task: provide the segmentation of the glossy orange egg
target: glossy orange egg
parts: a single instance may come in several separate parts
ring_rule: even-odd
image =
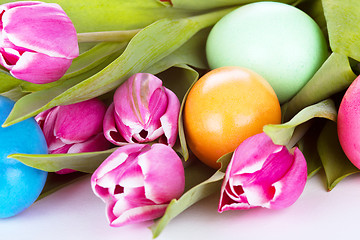
[[[222,67],[213,70],[207,73],[196,82],[190,91],[187,97],[184,108],[184,124],[187,143],[192,152],[204,163],[213,168],[218,169],[221,165],[216,162],[222,155],[234,151],[242,141],[251,136],[261,132],[264,125],[269,124],[277,124],[281,122],[281,113],[279,101],[274,91],[268,82],[262,77],[253,71],[239,67]]]

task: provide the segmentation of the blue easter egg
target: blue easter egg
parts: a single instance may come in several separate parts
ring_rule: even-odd
[[[33,118],[31,118],[7,127],[0,127],[0,218],[5,218],[13,216],[21,212],[30,206],[37,198],[40,194],[45,184],[47,173],[43,171],[29,167],[18,161],[7,156],[14,153],[39,154],[47,154],[47,146],[46,141],[41,129]],[[0,95],[0,124],[2,125],[13,107],[14,103],[13,101]]]

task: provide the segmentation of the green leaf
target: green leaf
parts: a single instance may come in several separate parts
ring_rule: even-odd
[[[195,157],[188,167],[185,167],[185,188],[184,192],[188,191],[195,186],[206,180],[212,176],[212,175],[217,171],[207,166],[197,159]]]
[[[198,1],[190,0],[171,0],[172,4],[174,8],[187,9],[192,10],[196,9],[197,10],[206,10],[223,7],[227,7],[231,6],[240,5],[256,2],[259,2],[255,0],[211,0],[213,1],[205,0],[196,0]],[[297,3],[301,1],[295,0],[283,0],[281,1],[276,1],[278,2],[282,2],[290,4]]]
[[[173,199],[168,206],[165,213],[151,228],[153,234],[153,238],[157,237],[171,220],[185,210],[197,202],[215,193],[220,191],[221,186],[223,178],[225,174],[222,171],[218,170],[211,177],[188,190],[178,199]],[[231,154],[227,154],[218,160],[223,163],[231,161],[228,159],[231,158]],[[194,174],[198,174],[195,171]]]
[[[129,1],[117,0],[108,0],[104,1],[94,0],[45,0],[42,2],[57,3],[62,7],[73,23],[78,33],[89,32],[109,31],[128,30],[142,28],[160,19],[167,18],[173,18],[173,19],[191,16],[199,12],[191,11],[186,11],[179,9],[168,7],[154,0],[133,0]],[[2,0],[1,3],[15,2],[12,0]]]
[[[199,75],[198,72],[186,65],[177,65],[177,67],[169,69],[168,71],[163,72],[158,76],[164,81],[164,85],[175,92],[175,93],[181,101],[181,105],[178,123],[178,127],[180,147],[179,151],[186,162],[189,157],[185,135],[183,121],[183,109],[188,92],[193,84],[197,81]]]
[[[324,168],[327,181],[327,186],[329,191],[333,189],[341,180],[350,175],[356,173],[360,172],[360,170],[353,165],[348,159],[342,149],[338,139],[337,132],[336,123],[328,122],[323,129],[319,137],[317,145],[318,151]]]
[[[87,72],[91,72],[92,69],[97,69],[99,66],[104,66],[100,68],[101,69],[106,66],[107,64],[105,66],[102,64],[110,59],[114,60],[113,59],[119,56],[123,51],[128,43],[128,42],[115,42],[107,43],[108,42],[98,44],[89,50],[83,53],[78,57],[74,59],[70,67],[62,78],[54,82],[45,84],[35,84],[28,82],[22,82],[21,86],[23,91],[30,92],[38,91],[61,85],[66,81],[72,78],[80,76],[84,79],[88,76]]]
[[[332,100],[328,99],[318,103],[310,106],[303,109],[297,114],[289,121],[285,123],[281,124],[273,124],[265,125],[263,129],[266,134],[272,139],[275,144],[283,145],[287,145],[293,136],[294,131],[296,127],[314,118],[325,118],[336,122],[337,112],[334,104]]]
[[[0,71],[0,93],[3,93],[11,90],[15,88],[20,85],[23,81],[15,78],[10,75],[11,74],[6,73],[1,70]]]
[[[330,56],[312,78],[295,96],[295,97],[288,102],[287,107],[285,114],[285,119],[288,119],[294,115],[300,110],[305,107],[311,105],[320,101],[328,98],[334,94],[341,91],[346,89],[352,82],[356,77],[351,68],[349,62],[348,58],[342,54],[332,53]]]
[[[7,157],[13,158],[31,167],[45,171],[50,172],[54,172],[58,171],[62,169],[71,169],[82,172],[91,173],[96,170],[96,169],[110,154],[116,150],[115,148],[104,151],[94,152],[66,154],[12,154]]]
[[[360,61],[360,50],[359,46],[360,38],[360,16],[359,14],[360,10],[360,6],[358,0],[322,0],[322,2],[326,19],[329,36],[330,46],[333,51],[344,55]]]
[[[27,94],[23,92],[20,87],[17,86],[6,92],[0,93],[0,95],[4,96],[14,101],[16,101],[20,99],[22,97],[26,95]]]
[[[324,120],[317,119],[313,125],[312,123],[312,125],[306,133],[299,141],[297,145],[303,154],[306,160],[307,164],[307,168],[308,178],[310,178],[320,171],[321,167],[322,169],[322,164],[317,149],[317,141],[320,133],[324,124]]]
[[[196,68],[205,69],[209,69],[205,55],[205,49],[206,41],[210,30],[211,29],[207,28],[202,30],[193,36],[190,40],[185,43],[179,48],[144,71],[149,73],[156,74],[161,72],[175,65],[182,64],[189,65]]]
[[[14,107],[3,126],[7,126],[23,120],[58,105],[65,105],[83,101],[102,95],[116,88],[133,74],[143,71],[170,54],[176,50],[200,30],[213,24],[232,9],[226,9],[189,18],[175,20],[163,19],[158,21],[139,32],[130,42],[122,55],[101,71],[85,80],[78,83],[79,80],[71,80],[65,82],[61,85],[50,89],[41,96],[35,95],[31,101],[26,100],[17,102]],[[24,97],[30,98],[29,95]]]
[[[12,118],[16,119],[14,123],[21,121],[27,118],[32,117],[41,112],[52,107],[48,107],[49,103],[57,96],[78,83],[91,76],[95,74],[104,68],[116,58],[116,52],[114,55],[110,55],[106,60],[95,67],[86,72],[65,81],[61,84],[50,88],[41,90],[27,95],[19,99],[15,104],[8,118]],[[9,125],[14,124],[10,123]]]

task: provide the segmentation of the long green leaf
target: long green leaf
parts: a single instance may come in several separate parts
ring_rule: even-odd
[[[185,135],[182,115],[183,109],[187,94],[191,87],[197,80],[199,76],[199,73],[190,67],[184,64],[179,64],[172,68],[167,71],[163,72],[158,75],[163,81],[165,86],[172,90],[178,97],[181,101],[181,105],[179,118],[178,123],[179,141],[180,145],[175,145],[174,148],[179,152],[180,152],[184,160],[187,161],[189,157]]]
[[[120,55],[125,48],[128,42],[112,42],[110,43],[101,43],[92,48],[73,60],[72,64],[63,77],[57,81],[51,83],[43,84],[35,84],[28,82],[23,82],[21,85],[23,91],[29,92],[33,92],[42,90],[58,86],[62,84],[69,79],[74,78],[83,74],[91,70],[100,66],[110,58],[117,57]]]
[[[311,106],[307,107],[302,110],[289,121],[285,123],[281,124],[273,124],[265,125],[263,129],[266,134],[272,139],[275,144],[283,145],[287,145],[292,137],[296,127],[314,118],[325,118],[336,122],[337,112],[334,104],[332,100],[328,99],[321,102]]]
[[[1,69],[0,72],[0,93],[3,93],[15,88],[20,85],[24,81],[15,78],[10,75],[9,74],[4,72]]]
[[[330,46],[333,51],[344,55],[360,61],[360,50],[359,46],[360,38],[360,16],[359,14],[360,10],[360,6],[358,0],[321,0],[324,8],[324,12],[326,19],[329,36]]]
[[[327,186],[329,191],[333,189],[341,180],[350,175],[356,173],[360,172],[360,170],[353,165],[348,159],[342,149],[337,136],[337,132],[336,123],[328,122],[325,126],[320,135],[318,141],[317,145],[319,154],[324,168],[327,181]]]
[[[315,122],[306,133],[299,141],[297,145],[303,154],[306,160],[307,164],[307,168],[308,178],[310,178],[320,171],[322,167],[322,165],[319,154],[318,155],[317,145],[317,141],[324,124],[324,120],[317,119]]]
[[[65,82],[57,88],[53,89],[48,89],[49,93],[45,92],[40,98],[36,95],[32,102],[27,100],[17,102],[3,126],[7,126],[23,120],[58,105],[64,105],[79,102],[102,95],[114,89],[135,73],[143,71],[170,54],[182,45],[196,33],[200,30],[214,24],[217,20],[233,9],[226,9],[194,17],[176,20],[163,19],[149,26],[141,31],[132,39],[122,55],[101,71],[79,83],[75,80]],[[37,98],[39,102],[35,102]]]
[[[242,5],[255,2],[257,2],[260,0],[211,0],[213,1],[205,0],[196,0],[198,1],[190,0],[172,0],[171,2],[174,8],[186,9],[193,10],[193,9],[200,10],[207,10],[217,8],[233,6],[238,5]],[[286,3],[291,4],[302,2],[298,0],[282,0],[276,2],[282,2]]]
[[[230,161],[232,154],[226,154],[218,160],[222,163],[222,168],[216,172],[209,178],[188,190],[178,199],[173,199],[168,206],[165,213],[151,228],[153,234],[153,238],[156,238],[162,231],[170,221],[182,212],[197,202],[215,193],[220,191],[220,189],[224,175],[224,169],[226,169],[226,164]]]
[[[155,74],[159,73],[175,65],[184,64],[197,68],[204,69],[209,69],[205,55],[205,48],[207,37],[209,33],[210,29],[206,29],[202,30],[193,36],[190,40],[185,43],[179,48],[169,55],[165,57],[144,71],[150,73]]]
[[[80,82],[85,78],[89,77],[96,73],[102,69],[110,63],[114,59],[110,56],[107,60],[98,66],[86,72],[68,80],[57,86],[32,93],[25,96],[19,99],[15,104],[9,116],[9,117],[17,119],[16,123],[17,122],[21,121],[27,118],[32,117],[41,112],[44,111],[46,105],[56,96],[62,93],[71,87]],[[5,123],[3,125],[5,128]]]
[[[142,28],[160,19],[167,18],[172,18],[172,19],[188,17],[199,13],[195,11],[186,11],[179,9],[168,7],[154,0],[133,0],[129,1],[117,0],[108,0],[104,1],[96,0],[43,0],[43,2],[56,3],[60,5],[71,19],[78,33],[89,32],[109,31],[128,30]],[[1,4],[9,2],[14,2],[14,0],[2,0]]]
[[[224,173],[218,171],[211,177],[207,180],[194,187],[188,191],[184,194],[183,194],[181,198],[177,200],[173,199],[168,206],[166,211],[162,218],[153,226],[151,228],[153,234],[153,238],[156,238],[162,231],[165,227],[172,219],[191,206],[197,202],[211,195],[217,191],[219,191],[221,186],[223,177],[224,177]]]
[[[356,77],[351,68],[349,62],[348,58],[342,54],[332,53],[330,56],[312,78],[300,91],[294,98],[289,101],[285,114],[285,119],[289,119],[294,115],[300,110],[305,107],[313,104],[330,97],[330,96],[347,88]]]
[[[83,153],[63,154],[12,154],[7,157],[13,158],[31,167],[45,171],[50,172],[54,172],[58,171],[62,169],[72,169],[78,171],[89,173],[92,173],[109,155],[117,149],[115,148],[108,150],[104,151]]]

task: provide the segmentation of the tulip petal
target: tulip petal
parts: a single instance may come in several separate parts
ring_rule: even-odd
[[[163,130],[161,127],[160,119],[163,114],[165,113],[168,103],[168,99],[163,87],[160,87],[155,90],[152,94],[149,100],[149,116],[144,126],[144,131],[148,132],[147,133],[146,135],[142,137],[142,141],[153,141],[158,138],[162,135],[164,134]]]
[[[184,190],[184,171],[181,160],[173,149],[163,144],[155,144],[151,146],[151,151],[148,151],[138,156],[138,160],[144,176],[144,180],[145,194],[147,198],[153,201],[158,204],[165,203],[171,200],[171,199],[180,197]],[[169,171],[170,168],[173,171]]]
[[[48,115],[54,108],[53,109],[49,109],[40,113],[37,115],[35,117],[36,122],[37,122],[41,129],[43,129],[44,125]]]
[[[111,208],[111,212],[108,216],[109,221],[111,226],[121,226],[130,223],[151,220],[160,217],[164,212],[166,210],[167,204],[162,204],[158,205],[149,200],[145,198],[145,194],[143,186],[138,188],[127,188],[128,192],[120,195],[116,200],[115,205],[110,202],[109,207]]]
[[[46,3],[40,3],[36,4],[25,4],[20,6],[12,5],[10,9],[9,7],[2,16],[3,31],[14,45],[23,47],[35,52],[42,53],[52,57],[56,57],[72,59],[79,55],[76,31],[70,19],[58,4]]]
[[[274,186],[276,190],[276,193],[273,200],[270,203],[270,208],[274,208],[274,209],[287,207],[293,204],[300,196],[305,186],[307,178],[307,167],[305,158],[302,153],[298,148],[294,148],[294,162],[291,168],[284,177],[280,181],[275,183]]]
[[[232,161],[232,165],[229,169],[229,174],[232,175],[232,173],[243,173],[254,172],[260,169],[263,163],[269,155],[282,149],[282,146],[276,145],[272,142],[271,138],[264,133],[261,133],[249,138],[242,142],[239,147],[235,150],[234,154],[242,157],[242,161]]]
[[[150,97],[155,90],[156,89],[162,86],[162,81],[153,75],[146,73],[137,73],[132,76],[124,83],[117,89],[114,95],[115,111],[121,118],[125,125],[129,122],[138,122],[144,125],[147,120],[149,116],[148,104]]]
[[[107,212],[107,216],[110,223],[110,226],[117,227],[123,226],[130,223],[141,222],[150,220],[155,219],[161,217],[164,213],[168,204],[150,205],[145,205],[134,207],[124,198],[119,200],[114,204],[108,206]]]
[[[103,151],[109,149],[110,145],[110,143],[104,136],[102,132],[101,132],[96,135],[90,138],[84,142],[78,143],[73,144],[69,149],[67,153],[75,153],[88,152]]]
[[[62,77],[72,63],[72,59],[58,58],[54,58],[40,53],[28,52],[24,52],[21,56],[15,65],[11,67],[10,73],[16,78],[20,79],[34,83],[39,84],[47,83],[55,81]]]
[[[54,136],[54,124],[56,120],[57,114],[59,107],[56,107],[51,109],[46,113],[44,111],[43,116],[41,114],[40,117],[45,117],[42,130],[43,130],[44,135],[47,142],[48,147],[49,147],[59,140]],[[48,150],[51,150],[56,149],[52,147]]]
[[[277,208],[281,208],[289,206],[295,202],[300,195],[304,188],[307,176],[306,162],[301,152],[296,148],[293,155],[283,146],[273,144],[271,140],[265,133],[261,133],[247,139],[236,149],[228,166],[222,187],[218,211],[220,212],[231,209],[246,209],[256,207]]]
[[[112,180],[117,180],[116,174],[112,171],[117,168],[127,160],[129,156],[134,153],[139,152],[144,148],[148,146],[144,145],[136,144],[129,144],[119,148],[108,157],[96,170],[93,174],[91,180],[91,184],[93,189],[96,194],[97,192],[95,186],[99,186],[103,188],[111,188],[113,184]]]
[[[8,10],[12,8],[24,6],[32,6],[41,4],[43,2],[37,1],[21,1],[17,2],[11,2],[4,4],[0,5],[0,12]]]
[[[170,147],[174,146],[177,138],[178,130],[178,122],[180,107],[180,103],[178,98],[173,92],[166,88],[165,87],[165,91],[167,95],[168,99],[168,104],[166,112],[161,116],[160,120],[163,131],[166,138],[166,142]]]
[[[116,127],[115,118],[114,113],[115,115],[114,107],[114,103],[112,103],[108,108],[104,117],[103,126],[103,130],[105,138],[112,143],[116,145],[120,146],[124,145],[128,143],[120,133]]]
[[[11,70],[16,63],[20,58],[21,55],[20,54],[17,50],[10,48],[0,48],[0,64],[6,68],[6,69]]]
[[[292,165],[293,161],[292,155],[288,152],[285,146],[281,151],[270,155],[263,165],[261,169],[251,174],[244,174],[240,175],[242,188],[247,198],[249,204],[253,206],[269,207],[269,202],[273,199],[276,190],[273,184],[281,180],[284,176],[289,170]],[[236,180],[236,175],[232,177]],[[238,182],[233,184],[239,184]]]
[[[55,124],[54,129],[56,137],[60,138],[63,142],[69,144],[83,142],[90,138],[92,136],[102,131],[102,124],[104,116],[106,111],[106,107],[100,100],[96,99],[92,99],[70,105],[60,106],[57,114],[57,118]]]
[[[161,92],[162,81],[153,75],[146,73],[138,73],[129,78],[127,81],[118,88],[114,95],[116,125],[127,142],[142,142],[154,140],[164,133],[159,132],[160,123],[155,119],[160,117],[161,111],[164,111],[166,104],[161,109],[163,99],[167,97]],[[152,116],[152,111],[156,115]],[[160,92],[156,89],[160,88]],[[152,117],[154,118],[152,122]]]

